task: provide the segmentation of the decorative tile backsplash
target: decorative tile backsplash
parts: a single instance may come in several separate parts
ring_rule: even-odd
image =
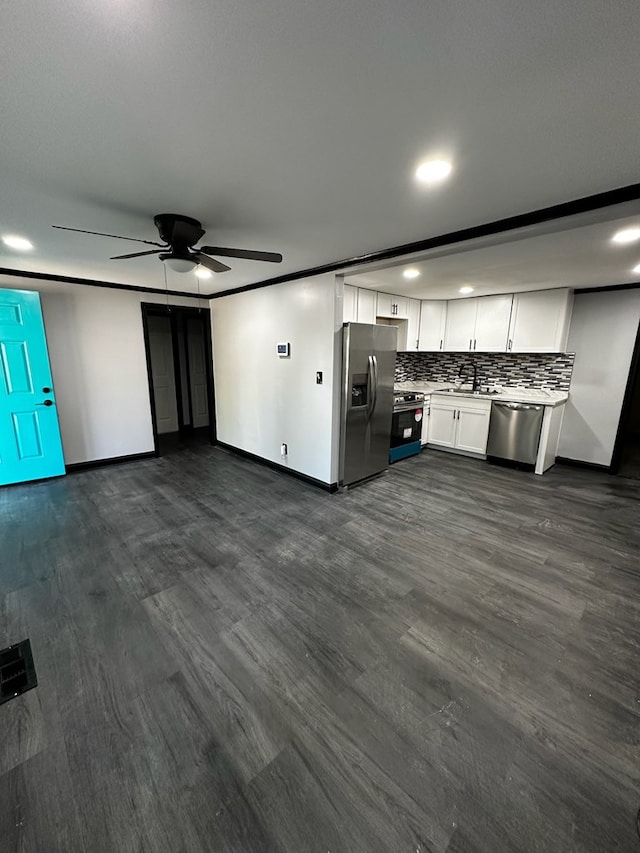
[[[569,391],[575,353],[544,354],[488,353],[470,354],[466,353],[414,352],[401,352],[396,355],[395,382],[417,380],[457,383],[461,365],[472,362],[476,364],[478,378],[481,384],[513,386],[561,391]]]

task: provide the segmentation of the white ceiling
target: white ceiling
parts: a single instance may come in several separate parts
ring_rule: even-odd
[[[473,296],[563,287],[581,289],[589,287],[610,286],[640,281],[640,274],[631,271],[640,263],[640,241],[625,245],[616,244],[611,238],[617,231],[630,227],[640,227],[640,202],[635,202],[549,224],[495,237],[455,244],[403,259],[403,263],[389,262],[379,268],[372,266],[353,272],[345,271],[345,282],[356,286],[423,299],[442,299],[465,298],[459,292],[462,286],[473,286]],[[405,269],[417,269],[420,277],[408,280],[402,276]]]
[[[204,287],[219,290],[485,222],[637,182],[640,163],[639,57],[640,5],[636,0],[456,0],[328,0],[307,4],[296,0],[192,0],[188,3],[142,0],[68,0],[62,2],[3,3],[0,33],[0,169],[2,192],[0,229],[30,237],[36,248],[27,256],[0,247],[0,266],[163,287],[163,264],[155,258],[108,261],[134,244],[52,230],[51,223],[155,239],[152,216],[163,211],[183,213],[202,220],[209,243],[281,251],[286,258],[281,266],[239,261]],[[416,187],[411,176],[418,161],[436,155],[453,159],[451,180],[434,191]],[[169,287],[194,290],[194,277],[170,273]]]

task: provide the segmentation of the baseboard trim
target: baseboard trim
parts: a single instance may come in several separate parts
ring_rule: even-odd
[[[288,475],[294,478],[315,486],[320,488],[330,493],[335,493],[338,489],[338,483],[333,483],[329,484],[305,474],[301,473],[242,449],[218,440],[216,446],[232,453],[263,465],[274,470]]]
[[[66,465],[66,469],[67,473],[74,473],[86,470],[131,462],[134,462],[157,457],[156,451],[149,451],[147,452],[127,455],[83,462],[73,463]]]
[[[601,464],[578,460],[557,456],[554,463],[563,465],[591,470],[599,471],[603,473],[612,473],[610,466]]]

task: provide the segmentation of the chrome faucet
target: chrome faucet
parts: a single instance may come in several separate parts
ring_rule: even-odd
[[[460,379],[466,376],[468,372],[467,368],[471,367],[473,371],[472,390],[473,393],[477,392],[479,387],[478,382],[477,371],[477,367],[474,361],[469,363],[465,364],[460,368],[459,375],[459,379]]]

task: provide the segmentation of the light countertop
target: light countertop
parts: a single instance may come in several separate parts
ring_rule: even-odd
[[[500,401],[539,404],[551,407],[555,407],[566,403],[568,399],[568,393],[548,390],[504,386],[497,386],[502,389],[499,393],[488,395],[483,394],[479,395],[471,392],[451,394],[451,398],[466,397]],[[421,380],[395,383],[394,387],[400,390],[421,392],[427,395],[439,392],[445,392],[456,386],[452,383],[422,381]]]

